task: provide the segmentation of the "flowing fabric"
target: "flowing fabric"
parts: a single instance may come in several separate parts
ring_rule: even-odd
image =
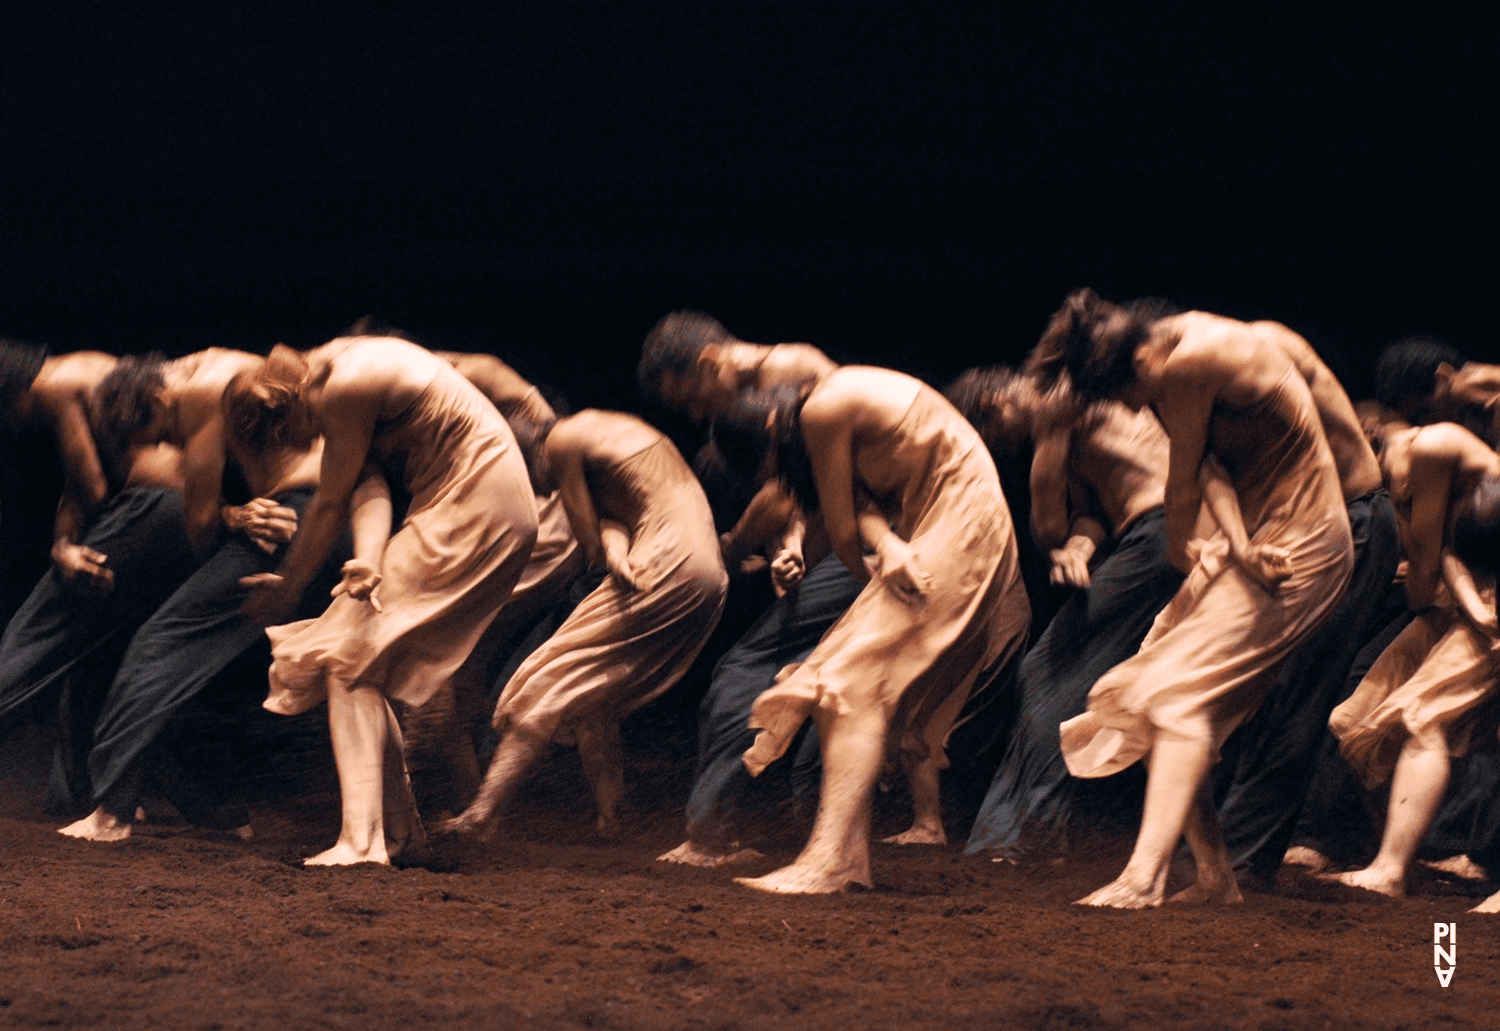
[[[698,712],[699,746],[696,776],[686,808],[689,835],[694,841],[727,844],[739,838],[741,817],[751,811],[768,811],[773,807],[758,781],[750,776],[740,756],[754,743],[755,732],[748,725],[756,698],[774,684],[779,670],[807,659],[827,631],[860,595],[863,585],[852,576],[836,555],[830,554],[808,571],[803,580],[775,601],[738,642],[720,658]],[[810,730],[794,750],[796,757],[792,776],[794,793],[808,786],[815,805],[820,760],[817,736]]]
[[[1375,788],[1390,778],[1408,735],[1427,748],[1461,757],[1473,747],[1487,722],[1493,727],[1493,701],[1500,672],[1500,642],[1476,629],[1449,601],[1445,607],[1420,614],[1387,647],[1348,700],[1334,709],[1328,724],[1340,742],[1340,750],[1367,788]],[[1483,591],[1486,601],[1494,604],[1494,590]]]
[[[1138,654],[1101,677],[1090,693],[1087,711],[1061,725],[1062,751],[1074,776],[1101,777],[1120,771],[1149,753],[1158,732],[1211,743],[1216,752],[1231,732],[1253,713],[1274,683],[1280,663],[1312,634],[1343,598],[1354,562],[1350,526],[1335,468],[1304,383],[1290,369],[1279,386],[1243,411],[1217,403],[1211,416],[1209,450],[1223,462],[1236,489],[1246,530],[1254,543],[1278,546],[1288,551],[1291,574],[1272,594],[1227,558],[1227,545],[1221,533],[1207,544],[1172,602],[1158,615]]]
[[[1168,559],[1164,511],[1158,507],[1139,516],[1092,573],[1088,589],[1074,592],[1021,662],[1017,683],[1020,711],[1002,761],[971,830],[967,853],[990,852],[1014,858],[1065,846],[1069,830],[1080,821],[1091,826],[1111,812],[1128,812],[1130,795],[1139,795],[1139,784],[1107,780],[1108,790],[1090,790],[1070,776],[1060,750],[1059,723],[1084,711],[1091,688],[1102,675],[1137,652],[1156,615],[1171,599],[1184,578]]]
[[[519,580],[537,537],[537,508],[523,461],[508,425],[488,400],[456,372],[444,364],[407,412],[377,429],[371,451],[412,496],[406,518],[385,548],[379,594],[384,612],[341,594],[320,618],[266,629],[274,645],[267,710],[289,715],[305,711],[326,698],[327,678],[380,686],[387,696],[414,708],[426,704],[462,665]]]
[[[494,715],[494,728],[502,733],[517,727],[546,740],[568,743],[573,724],[582,718],[618,719],[662,694],[685,674],[720,619],[728,584],[707,499],[678,451],[664,436],[623,460],[588,461],[586,471],[598,516],[624,524],[630,536],[629,561],[637,582],[636,589],[625,589],[609,576],[576,607],[556,633],[523,662],[502,692]]]
[[[882,501],[895,533],[907,542],[931,582],[924,602],[910,606],[874,577],[803,663],[786,668],[754,704],[749,726],[760,731],[742,761],[756,775],[782,755],[805,720],[818,708],[837,714],[882,712],[890,729],[886,747],[909,765],[942,750],[955,720],[981,672],[996,669],[1020,648],[1030,625],[1030,606],[1021,582],[1014,529],[993,461],[973,427],[939,395],[922,384],[900,424],[875,441],[861,442],[855,460],[857,478],[863,469],[894,467],[923,470],[909,478],[904,495]]]
[[[1355,565],[1344,600],[1311,639],[1288,658],[1272,691],[1256,714],[1225,743],[1225,758],[1214,773],[1220,820],[1232,863],[1268,877],[1280,866],[1313,783],[1320,751],[1329,739],[1328,718],[1335,705],[1347,695],[1346,681],[1361,647],[1380,628],[1387,594],[1399,560],[1399,534],[1394,508],[1385,489],[1354,499],[1347,504],[1355,550]]]

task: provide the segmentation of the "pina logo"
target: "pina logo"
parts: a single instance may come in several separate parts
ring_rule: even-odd
[[[1440,984],[1444,988],[1448,988],[1456,968],[1456,923],[1434,923],[1434,959],[1435,971]],[[1446,963],[1447,969],[1443,969]]]

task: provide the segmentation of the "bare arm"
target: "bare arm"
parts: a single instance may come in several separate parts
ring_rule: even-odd
[[[1500,637],[1500,626],[1494,605],[1484,599],[1470,569],[1446,547],[1442,552],[1441,561],[1442,578],[1458,607],[1479,630],[1490,637]]]
[[[484,394],[499,411],[508,417],[519,411],[537,422],[548,422],[555,418],[555,414],[535,386],[518,374],[507,364],[494,355],[438,352],[437,356],[450,364]]]
[[[1282,547],[1252,543],[1245,528],[1236,490],[1216,456],[1209,454],[1200,467],[1200,484],[1207,507],[1228,542],[1231,556],[1253,578],[1269,591],[1274,592],[1290,574],[1289,553]]]
[[[352,495],[361,478],[373,435],[380,399],[373,391],[355,390],[335,393],[331,384],[325,388],[321,406],[325,443],[322,459],[319,485],[303,514],[296,537],[292,541],[276,573],[247,578],[240,583],[253,588],[244,608],[246,615],[264,625],[277,622],[289,616],[304,588],[326,561],[348,517]]]
[[[1071,431],[1065,425],[1038,434],[1035,440],[1030,474],[1032,534],[1038,544],[1045,549],[1058,549],[1069,537],[1069,527],[1067,496],[1068,484],[1068,461],[1071,449]]]
[[[1442,573],[1441,559],[1450,508],[1455,465],[1441,426],[1420,430],[1413,439],[1410,452],[1409,482],[1412,501],[1406,542],[1408,566],[1406,588],[1409,606],[1419,611],[1433,604]]]
[[[1068,537],[1061,547],[1049,549],[1049,558],[1052,564],[1048,580],[1055,585],[1071,586],[1082,589],[1088,587],[1091,581],[1088,565],[1099,546],[1108,536],[1106,528],[1099,520],[1086,516],[1079,516],[1072,521]]]
[[[1202,504],[1202,492],[1199,472],[1206,452],[1209,421],[1218,386],[1214,378],[1203,375],[1193,375],[1194,369],[1190,364],[1185,375],[1166,376],[1157,412],[1169,436],[1168,474],[1165,490],[1165,514],[1168,537],[1168,555],[1173,564],[1185,572],[1190,570],[1192,563],[1187,551]]]
[[[788,526],[796,507],[795,503],[776,479],[762,486],[750,502],[733,528],[720,538],[722,556],[727,567],[737,564],[754,550],[775,538],[778,532]]]
[[[350,517],[354,555],[342,568],[342,580],[331,591],[333,597],[346,593],[355,600],[368,601],[377,613],[384,610],[376,591],[382,579],[383,556],[392,528],[393,509],[389,487],[383,475],[372,465],[366,464],[350,499]]]
[[[853,414],[848,405],[822,405],[811,414],[804,406],[802,425],[806,445],[813,468],[824,526],[834,551],[856,579],[863,584],[870,580],[870,572],[864,563],[860,531],[855,511],[853,458]]]
[[[183,494],[184,516],[189,543],[199,562],[209,557],[218,541],[221,525],[220,510],[223,472],[226,464],[226,440],[222,414],[215,402],[209,409],[198,406],[190,424],[194,427],[184,443],[183,454],[184,489]]]
[[[544,446],[558,487],[558,494],[575,535],[591,567],[604,567],[621,588],[634,589],[638,586],[629,561],[629,536],[624,527],[610,520],[601,520],[588,485],[585,466],[588,442],[566,421],[553,429]]]

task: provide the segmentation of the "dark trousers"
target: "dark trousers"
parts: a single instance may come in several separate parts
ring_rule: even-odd
[[[1313,637],[1287,659],[1275,686],[1255,714],[1226,741],[1213,781],[1226,844],[1233,863],[1263,877],[1275,874],[1287,849],[1311,787],[1320,749],[1332,738],[1327,723],[1333,708],[1347,695],[1346,682],[1355,657],[1377,627],[1399,559],[1398,529],[1390,498],[1383,489],[1348,503],[1356,560],[1346,596]]]
[[[239,612],[248,592],[237,583],[242,577],[276,570],[285,548],[269,555],[243,535],[230,537],[135,633],[108,693],[95,728],[94,743],[88,762],[96,802],[120,819],[132,819],[142,792],[146,753],[175,714],[239,656],[265,640],[264,630]],[[298,618],[311,618],[327,606],[330,573],[328,569],[304,593]],[[285,492],[274,500],[301,513],[314,492],[307,489]],[[340,557],[329,562],[335,580]]]
[[[1174,596],[1184,577],[1168,560],[1164,510],[1156,509],[1139,517],[1092,572],[1088,590],[1074,592],[1021,662],[1015,689],[1019,708],[1005,752],[970,833],[967,853],[989,852],[1017,857],[1029,851],[1051,851],[1065,847],[1068,831],[1084,825],[1097,829],[1119,817],[1133,818],[1138,814],[1141,777],[1135,768],[1101,780],[1081,781],[1070,776],[1060,750],[1060,723],[1084,712],[1091,687],[1104,673],[1136,654],[1156,615]]]
[[[699,709],[699,756],[696,776],[686,811],[689,837],[702,844],[726,846],[739,839],[745,816],[774,810],[778,772],[790,773],[795,791],[805,805],[815,801],[821,770],[818,742],[809,722],[783,758],[757,778],[751,777],[740,758],[756,738],[747,723],[756,698],[773,684],[777,673],[788,664],[806,660],[828,629],[848,609],[863,588],[835,555],[830,555],[808,572],[801,584],[773,603],[748,632],[720,659]]]
[[[0,720],[54,692],[58,708],[58,739],[48,794],[47,811],[62,818],[76,818],[92,810],[94,803],[87,762],[95,724],[111,679],[134,633],[192,572],[195,564],[186,535],[180,491],[129,487],[112,498],[100,512],[81,543],[105,555],[115,581],[108,595],[79,594],[69,589],[55,569],[47,571],[14,616],[0,641]]]

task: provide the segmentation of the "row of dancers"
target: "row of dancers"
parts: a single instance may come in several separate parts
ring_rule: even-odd
[[[789,865],[740,883],[771,892],[817,893],[870,885],[871,804],[883,772],[905,774],[914,820],[893,844],[946,843],[941,772],[987,734],[1004,750],[967,849],[1015,861],[1066,852],[1134,807],[1142,813],[1134,850],[1121,876],[1080,902],[1136,909],[1164,902],[1172,857],[1185,837],[1197,871],[1176,901],[1240,902],[1240,883],[1327,851],[1309,795],[1342,804],[1391,783],[1377,857],[1340,880],[1396,896],[1445,798],[1452,760],[1495,732],[1497,373],[1429,340],[1393,346],[1376,372],[1381,404],[1357,409],[1307,341],[1279,323],[1248,323],[1150,300],[1117,306],[1084,289],[1068,297],[1021,368],[972,369],[942,393],[899,371],[837,364],[810,344],[749,344],[699,312],[669,314],[646,337],[639,368],[641,393],[706,427],[708,441],[690,466],[667,437],[634,414],[590,410],[563,415],[497,357],[436,352],[367,325],[305,353],[279,345],[267,357],[215,349],[176,359],[0,348],[0,400],[9,416],[50,426],[67,472],[49,570],[0,640],[0,717],[55,699],[59,729],[48,810],[78,816],[61,833],[96,841],[128,838],[168,727],[217,675],[270,638],[267,710],[293,716],[325,703],[343,807],[339,839],[309,865],[379,862],[422,847],[428,830],[483,839],[497,834],[508,802],[556,744],[577,746],[604,836],[619,834],[625,772],[619,721],[676,684],[702,651],[723,612],[731,568],[765,566],[778,597],[717,663],[698,715],[700,748],[683,841],[663,861],[728,867],[747,857],[779,767],[817,808],[805,847]],[[490,713],[485,688],[507,644],[552,609],[589,569],[599,582],[506,680]],[[190,821],[249,835],[247,810],[200,781],[171,799]],[[743,513],[721,534],[702,484],[742,485]],[[1019,537],[996,463],[1027,465]],[[1061,608],[1034,621],[1047,588],[1022,574],[1038,553]],[[500,741],[482,770],[472,730],[487,715]]]

